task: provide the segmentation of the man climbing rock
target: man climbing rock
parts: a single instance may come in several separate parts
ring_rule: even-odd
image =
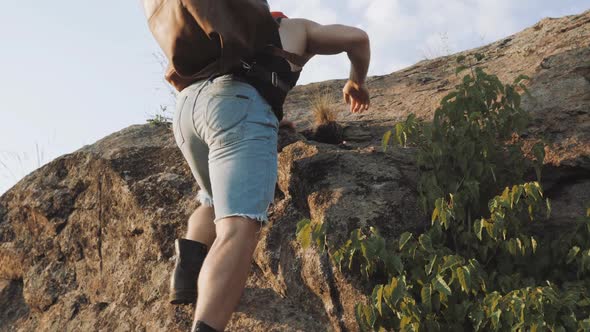
[[[268,221],[267,210],[273,200],[277,174],[277,141],[279,126],[293,126],[289,121],[283,120],[282,106],[288,91],[295,86],[304,64],[315,55],[330,55],[346,52],[351,62],[350,78],[343,88],[343,98],[354,114],[369,109],[369,94],[365,84],[370,58],[369,38],[365,32],[357,28],[341,25],[322,25],[306,19],[289,19],[281,13],[270,11],[265,0],[143,0],[150,28],[171,64],[165,77],[179,91],[173,125],[174,136],[200,188],[198,198],[201,204],[190,217],[185,238],[176,240],[176,262],[171,280],[170,299],[173,304],[197,303],[193,331],[223,331],[242,296],[261,228]]]

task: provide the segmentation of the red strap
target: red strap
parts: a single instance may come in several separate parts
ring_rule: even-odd
[[[278,11],[275,11],[271,12],[271,14],[274,19],[281,18],[289,18],[282,12]]]

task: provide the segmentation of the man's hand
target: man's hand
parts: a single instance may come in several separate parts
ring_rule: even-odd
[[[352,113],[359,113],[368,110],[370,105],[370,98],[368,89],[364,86],[349,80],[346,84],[343,89],[343,94],[345,102],[350,105],[350,109]]]

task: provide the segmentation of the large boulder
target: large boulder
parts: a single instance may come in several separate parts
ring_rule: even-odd
[[[167,301],[169,273],[173,266],[173,240],[184,233],[187,218],[198,205],[195,196],[198,189],[167,125],[137,125],[113,134],[94,144],[57,159],[26,177],[0,198],[0,331],[48,330],[145,331],[189,330],[193,306],[170,306]],[[340,118],[346,143],[335,145],[314,142],[297,133],[282,135],[283,148],[279,156],[279,179],[269,224],[264,227],[244,296],[228,327],[229,331],[357,331],[353,310],[355,304],[364,301],[368,286],[358,277],[334,268],[326,253],[312,248],[303,250],[295,239],[296,223],[305,218],[326,222],[329,231],[328,242],[341,244],[352,229],[374,225],[384,237],[392,238],[407,230],[419,230],[429,221],[417,203],[416,182],[417,171],[413,161],[414,150],[397,148],[384,153],[380,146],[383,133],[408,114],[415,113],[425,119],[431,117],[438,101],[461,79],[454,74],[456,55],[419,63],[403,71],[369,79],[368,84],[373,94],[371,111],[363,114],[341,113]],[[590,11],[577,16],[544,20],[525,31],[492,44],[463,54],[484,53],[486,70],[510,81],[520,74],[531,76],[530,96],[523,104],[534,119],[525,137],[532,142],[542,138],[549,144],[544,184],[547,194],[553,201],[553,223],[566,223],[583,214],[590,195]],[[287,116],[299,122],[299,131],[308,129],[305,124],[310,118],[308,101],[319,86],[338,97],[343,81],[331,81],[295,88],[286,105]],[[332,107],[345,108],[335,102]]]

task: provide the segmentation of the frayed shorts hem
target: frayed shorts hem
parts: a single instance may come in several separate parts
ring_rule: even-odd
[[[261,225],[268,222],[268,215],[267,213],[253,214],[243,214],[238,213],[234,214],[230,214],[220,217],[219,217],[214,220],[214,224],[221,220],[226,218],[233,217],[241,217],[250,219],[258,221],[262,224]]]
[[[214,203],[212,197],[204,191],[200,189],[197,195],[197,199],[200,203],[201,205],[209,207],[213,207],[214,205]]]

